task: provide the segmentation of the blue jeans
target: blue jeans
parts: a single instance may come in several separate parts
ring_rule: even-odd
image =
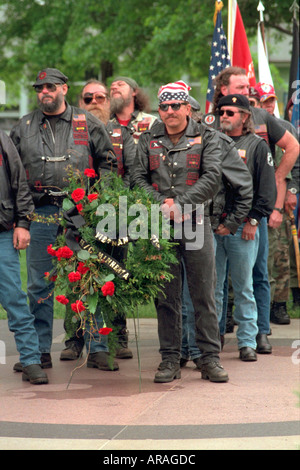
[[[269,253],[268,235],[267,218],[263,217],[258,227],[259,233],[259,244],[257,258],[253,270],[253,283],[254,295],[256,300],[258,316],[257,322],[259,334],[269,334],[270,330],[270,314],[271,292],[268,274],[268,251]]]
[[[249,347],[256,349],[256,337],[258,332],[257,321],[257,309],[253,289],[253,277],[252,273],[254,265],[256,261],[259,241],[259,230],[256,231],[255,240],[246,241],[241,238],[244,224],[240,226],[235,235],[225,235],[227,236],[214,235],[217,243],[216,254],[217,284],[215,294],[217,312],[219,321],[221,321],[223,308],[224,282],[226,276],[227,262],[228,261],[234,295],[235,310],[234,315],[235,320],[238,325],[237,332],[238,348]]]
[[[54,283],[45,282],[45,272],[50,272],[53,268],[53,257],[47,253],[47,248],[50,244],[55,245],[58,230],[58,226],[54,223],[48,224],[40,222],[32,222],[30,230],[31,238],[30,245],[27,250],[27,264],[28,286],[27,284],[29,303],[31,312],[34,317],[34,324],[39,340],[40,353],[49,353],[51,349],[53,332],[53,293]],[[95,331],[90,334],[88,324],[84,337],[86,344],[87,351],[91,352],[104,351],[108,351],[107,338]],[[59,212],[59,208],[53,205],[48,205],[35,209],[36,213],[45,217],[53,216]],[[102,319],[100,315],[96,315],[99,328],[102,326]]]
[[[193,360],[200,357],[201,353],[196,343],[195,330],[195,316],[193,304],[191,298],[188,287],[185,267],[182,261],[182,269],[183,267],[182,276],[182,338],[181,353],[181,357],[185,359],[189,359]]]
[[[20,355],[20,362],[24,368],[32,364],[40,364],[40,357],[38,337],[34,325],[34,318],[29,309],[27,302],[27,297],[21,286],[19,252],[13,248],[13,230],[0,233],[0,302],[7,313],[9,330],[14,333],[15,340],[17,349]]]
[[[47,253],[47,247],[51,244],[55,244],[58,229],[58,225],[52,223],[48,224],[40,222],[32,222],[30,230],[31,238],[30,245],[27,250],[27,292],[29,300],[30,310],[35,320],[35,328],[38,333],[40,353],[49,353],[51,349],[53,330],[53,294],[51,295],[54,285],[52,282],[48,283],[45,279],[45,272],[49,272],[53,269],[52,256]],[[45,217],[52,216],[59,213],[59,208],[51,204],[35,209],[36,213]]]

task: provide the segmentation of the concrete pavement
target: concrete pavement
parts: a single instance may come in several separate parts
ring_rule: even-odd
[[[21,380],[21,374],[13,372],[12,367],[18,359],[13,336],[8,330],[6,320],[0,320],[0,449],[7,450],[65,450],[100,450],[104,451],[147,450],[178,450],[240,449],[294,450],[300,447],[299,367],[300,359],[300,320],[292,320],[290,325],[281,326],[272,324],[272,334],[269,338],[273,348],[272,355],[258,355],[258,362],[246,363],[239,360],[235,333],[227,334],[225,346],[221,354],[221,362],[229,374],[230,382],[218,384],[203,380],[191,361],[182,371],[182,378],[167,384],[157,384],[152,381],[160,359],[158,348],[157,323],[156,319],[141,319],[136,323],[137,349],[133,319],[128,321],[130,344],[135,356],[130,360],[119,360],[120,371],[106,372],[87,368],[85,364],[86,353],[80,363],[59,361],[60,352],[64,347],[63,320],[55,320],[52,354],[53,368],[47,370],[50,384],[35,386]]]

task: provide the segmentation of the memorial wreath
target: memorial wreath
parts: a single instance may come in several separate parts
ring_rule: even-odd
[[[67,306],[66,329],[70,336],[74,334],[74,325],[84,331],[88,328],[90,334],[97,331],[102,335],[109,335],[111,351],[114,341],[114,319],[118,316],[134,315],[139,306],[149,304],[163,289],[165,283],[172,279],[169,269],[170,264],[177,262],[174,250],[174,245],[163,231],[167,228],[161,214],[156,211],[156,224],[152,209],[158,205],[145,190],[137,187],[130,189],[124,186],[122,178],[112,172],[97,179],[94,170],[88,168],[82,173],[71,168],[68,173],[68,187],[64,189],[65,193],[61,215],[59,219],[61,229],[54,245],[48,246],[48,253],[53,256],[53,270],[46,274],[47,279],[55,280],[55,300]],[[96,313],[101,315],[103,323],[99,329]]]

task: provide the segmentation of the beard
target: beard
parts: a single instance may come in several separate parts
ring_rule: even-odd
[[[222,121],[221,123],[221,127],[222,131],[231,131],[233,130],[233,126],[231,122],[229,121]]]
[[[56,98],[54,98],[51,100],[45,99],[50,97],[50,95],[46,95],[41,99],[39,99],[39,106],[42,112],[49,114],[55,114],[60,108],[64,100],[64,96],[61,92],[61,94],[57,94]]]
[[[110,110],[105,108],[100,108],[96,106],[95,107],[87,108],[86,109],[97,118],[106,125],[110,117]]]
[[[117,114],[122,112],[124,108],[128,106],[131,102],[132,98],[132,96],[129,96],[125,98],[121,97],[117,97],[117,98],[112,97],[110,102],[111,114]]]

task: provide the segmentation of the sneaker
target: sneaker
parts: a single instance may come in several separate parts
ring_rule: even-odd
[[[46,374],[42,369],[41,365],[37,364],[33,364],[23,368],[22,379],[24,381],[28,381],[32,384],[47,384],[48,382],[48,378]]]
[[[181,377],[180,364],[178,363],[173,362],[165,360],[161,362],[155,375],[154,382],[159,383],[165,383],[173,381],[175,379],[180,379]]]
[[[201,365],[201,375],[202,379],[207,380],[209,380],[213,382],[227,382],[229,379],[227,372],[224,369],[220,364],[220,363],[214,361],[204,364]]]

